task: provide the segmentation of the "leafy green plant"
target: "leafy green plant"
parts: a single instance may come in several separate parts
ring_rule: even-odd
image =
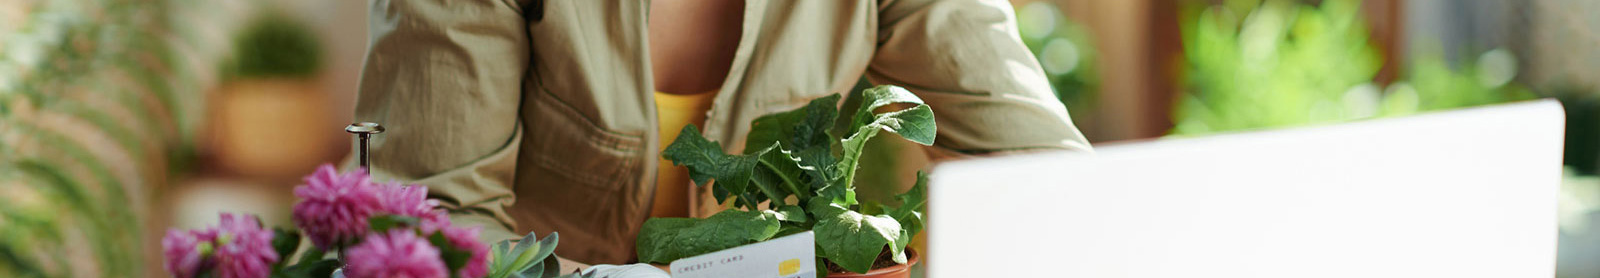
[[[1318,6],[1311,6],[1292,1],[1271,0],[1261,1],[1234,0],[1218,6],[1204,6],[1186,13],[1183,34],[1187,70],[1184,75],[1186,95],[1180,97],[1176,109],[1174,134],[1196,134],[1237,130],[1283,127],[1314,123],[1332,122],[1370,116],[1362,110],[1359,86],[1370,83],[1381,65],[1381,59],[1367,41],[1367,30],[1360,17],[1359,1],[1343,0],[1324,1]]]
[[[234,2],[186,0],[54,0],[50,1],[12,1],[1,4],[11,11],[0,29],[0,97],[0,133],[6,139],[0,146],[0,205],[0,277],[95,277],[159,276],[162,267],[151,267],[152,249],[141,243],[147,236],[153,202],[160,202],[170,195],[166,186],[194,159],[193,144],[204,100],[218,63],[213,61],[228,44],[211,42],[209,34],[217,25],[230,26],[232,22]]]
[[[560,267],[559,262],[553,253],[559,242],[559,237],[557,233],[553,233],[542,239],[537,238],[535,234],[531,233],[517,241],[506,240],[492,245],[490,253],[492,257],[490,267],[491,271],[487,278],[529,278],[558,277]]]
[[[321,49],[315,33],[302,23],[280,12],[272,12],[265,14],[249,23],[243,31],[235,38],[232,74],[236,77],[284,77],[299,78],[314,75],[319,69],[321,62]]]
[[[905,246],[923,226],[922,209],[925,199],[926,178],[921,176],[910,191],[895,197],[902,203],[898,208],[856,201],[854,181],[866,142],[881,132],[890,132],[917,144],[932,145],[936,134],[934,115],[929,107],[908,90],[893,86],[879,86],[864,90],[862,104],[848,123],[847,134],[841,137],[829,133],[839,115],[837,94],[814,100],[804,107],[754,119],[743,153],[727,154],[719,143],[706,140],[694,125],[685,126],[681,134],[663,152],[664,157],[688,168],[692,181],[701,186],[711,185],[716,201],[736,207],[703,219],[683,218],[653,218],[646,221],[637,239],[637,251],[641,262],[660,263],[810,230],[816,233],[819,273],[827,273],[825,266],[830,263],[850,272],[866,273],[886,249],[894,263],[906,263]]]
[[[165,133],[164,126],[182,127],[184,106],[167,101],[169,95],[200,92],[188,87],[172,88],[165,82],[184,82],[175,74],[187,70],[187,65],[167,58],[175,43],[165,39],[175,34],[162,19],[173,18],[165,1],[62,0],[6,3],[15,11],[0,28],[0,50],[0,86],[0,127],[0,136],[11,138],[0,144],[0,202],[0,248],[0,277],[141,276],[148,269],[139,259],[145,255],[142,243],[147,214],[140,198],[149,195],[150,188],[165,182],[165,156],[146,155],[180,143],[181,132]],[[153,113],[165,115],[162,119],[148,120]]]
[[[1531,91],[1511,81],[1516,73],[1515,59],[1507,50],[1497,49],[1484,52],[1474,59],[1459,59],[1457,67],[1451,67],[1439,51],[1419,51],[1404,76],[1407,80],[1390,85],[1382,103],[1382,116],[1396,116],[1420,112],[1441,110],[1531,99],[1535,97]]]
[[[1184,29],[1185,51],[1189,71],[1184,74],[1188,92],[1180,98],[1175,111],[1175,134],[1195,134],[1328,123],[1506,102],[1533,98],[1530,91],[1512,82],[1516,72],[1516,59],[1506,50],[1490,50],[1473,59],[1460,59],[1454,68],[1438,51],[1417,51],[1399,80],[1382,89],[1372,82],[1383,60],[1367,42],[1367,30],[1360,17],[1359,1],[1345,0],[1322,1],[1319,7],[1286,0],[1232,0],[1216,6],[1205,6],[1188,12]]]

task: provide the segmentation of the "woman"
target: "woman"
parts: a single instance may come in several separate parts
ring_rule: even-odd
[[[633,260],[635,235],[646,218],[653,216],[696,216],[715,207],[714,201],[702,200],[679,168],[660,160],[659,152],[685,123],[703,127],[706,137],[723,143],[726,150],[740,150],[752,118],[799,107],[816,98],[848,91],[863,74],[873,83],[900,85],[919,95],[937,113],[939,136],[929,155],[944,157],[1048,149],[1087,150],[1089,146],[1052,93],[1038,64],[1018,38],[1011,9],[1007,1],[951,0],[605,0],[478,0],[472,1],[372,0],[369,45],[355,120],[382,123],[389,131],[372,143],[374,176],[429,185],[431,194],[456,213],[457,222],[485,226],[487,240],[500,240],[517,234],[561,232],[560,255],[584,263],[624,263]]]

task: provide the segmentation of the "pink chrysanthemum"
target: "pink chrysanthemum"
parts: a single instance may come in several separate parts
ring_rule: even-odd
[[[218,273],[217,277],[226,278],[267,278],[271,271],[271,265],[279,261],[279,257],[272,245],[274,231],[263,229],[257,218],[238,216],[223,212],[217,232],[217,244],[215,250],[215,256]]]
[[[170,230],[162,241],[163,253],[166,258],[164,266],[174,277],[183,278],[195,277],[212,270],[212,276],[226,278],[254,278],[269,277],[272,265],[278,261],[279,257],[271,244],[274,234],[271,230],[263,229],[258,220],[252,217],[240,216],[224,212],[220,218],[220,225],[202,229],[186,231]]]
[[[378,186],[371,183],[364,169],[340,175],[332,165],[324,164],[313,173],[305,178],[306,184],[297,186],[293,194],[302,200],[293,206],[293,218],[296,224],[317,247],[327,250],[359,241],[361,236],[366,234],[368,229],[367,219],[380,207],[380,194]]]
[[[438,230],[443,227],[448,227],[452,225],[452,223],[446,212],[442,210],[437,210],[430,214],[431,216],[420,217],[420,227],[424,234],[430,234]]]
[[[440,256],[440,251],[426,240],[417,236],[413,230],[396,229],[382,234],[370,234],[359,244],[347,250],[347,265],[344,273],[351,278],[392,278],[396,277],[413,278],[441,278],[450,276]]]
[[[471,253],[471,257],[461,269],[457,270],[457,276],[465,278],[477,278],[487,276],[489,269],[489,246],[478,240],[481,228],[477,227],[468,228],[464,227],[446,226],[440,230],[450,245],[457,249],[467,251]]]
[[[437,209],[437,201],[427,199],[427,187],[418,185],[408,186],[397,184],[379,185],[379,211],[389,214],[413,217],[417,218],[423,222],[448,222],[447,217]]]
[[[199,233],[192,231],[185,231],[174,229],[170,229],[162,240],[163,254],[165,258],[164,268],[176,278],[189,278],[194,277],[207,268],[211,238],[203,238]]]
[[[465,278],[476,278],[488,275],[489,259],[489,246],[479,240],[479,235],[482,229],[478,227],[462,227],[452,226],[445,212],[436,210],[434,218],[425,218],[420,224],[419,230],[423,236],[430,236],[436,233],[442,233],[452,248],[469,252],[471,256],[463,267],[457,270],[457,276]],[[431,221],[428,219],[438,219]]]

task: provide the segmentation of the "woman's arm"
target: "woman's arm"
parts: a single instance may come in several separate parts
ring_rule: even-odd
[[[900,85],[915,93],[930,105],[938,121],[939,136],[933,149],[938,156],[958,156],[1041,149],[1090,150],[1089,144],[1071,121],[1063,104],[1057,99],[1036,59],[1021,41],[1016,28],[1014,14],[1008,1],[990,0],[882,0],[880,4],[878,49],[866,72],[871,83]]]
[[[513,222],[504,211],[514,200],[512,188],[518,148],[521,136],[518,112],[522,95],[522,81],[528,67],[529,53],[525,22],[515,2],[494,0],[450,1],[444,0],[371,0],[369,14],[369,44],[361,81],[355,120],[381,123],[388,130],[372,142],[372,173],[378,182],[398,181],[429,186],[429,195],[454,212],[452,218],[456,225],[485,227],[481,239],[490,242],[519,237],[512,232]]]

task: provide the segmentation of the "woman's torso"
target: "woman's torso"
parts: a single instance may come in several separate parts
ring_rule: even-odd
[[[584,262],[621,263],[631,259],[634,235],[650,213],[660,146],[667,141],[657,135],[658,127],[653,93],[659,87],[676,88],[673,82],[718,71],[726,73],[722,78],[709,78],[717,91],[703,126],[705,137],[720,142],[728,152],[741,151],[748,123],[757,116],[798,107],[815,98],[849,90],[861,76],[875,48],[877,35],[876,1],[745,1],[738,35],[725,69],[710,66],[701,73],[662,74],[650,67],[653,40],[647,22],[648,1],[545,1],[542,20],[528,22],[533,61],[525,87],[521,116],[525,131],[518,158],[515,192],[519,198],[509,213],[517,221],[519,233],[564,231],[562,254]],[[664,83],[655,77],[672,78]]]

